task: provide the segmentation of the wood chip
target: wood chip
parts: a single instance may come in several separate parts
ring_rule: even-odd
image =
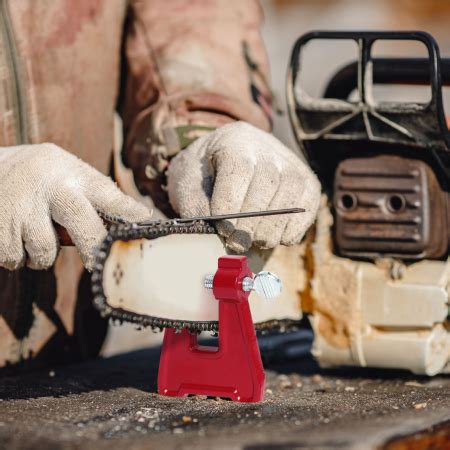
[[[424,403],[420,403],[414,404],[414,408],[417,410],[423,409],[427,407],[427,403],[425,401]]]

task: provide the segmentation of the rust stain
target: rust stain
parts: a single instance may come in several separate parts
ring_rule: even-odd
[[[351,258],[355,257],[370,258],[382,255],[402,259],[440,258],[447,254],[448,245],[447,220],[447,193],[441,187],[431,167],[423,161],[391,155],[383,155],[370,158],[350,158],[341,162],[336,171],[334,185],[334,198],[335,220],[334,237],[340,255]],[[428,233],[429,228],[434,232]]]
[[[141,259],[144,255],[144,244],[146,240],[147,239],[135,239],[126,241],[120,240],[114,241],[111,247],[111,251],[122,253],[126,253],[134,248],[138,248],[140,253],[140,255]]]
[[[316,238],[316,229],[314,225],[308,232],[305,238],[305,243],[304,268],[306,275],[306,280],[305,288],[299,292],[299,296],[300,306],[303,312],[307,314],[315,314],[318,318],[318,332],[331,346],[339,348],[348,348],[351,344],[350,333],[346,323],[333,316],[330,312],[323,309],[313,296],[311,283],[315,274],[315,263],[312,245]]]
[[[116,240],[112,245],[112,248],[119,251],[124,250],[126,250],[131,247],[135,245],[136,241],[135,240],[129,241]]]
[[[306,277],[306,281],[304,289],[298,292],[300,307],[303,312],[307,314],[313,313],[314,309],[314,298],[312,294],[311,280],[313,279],[315,266],[314,263],[314,258],[312,248],[312,243],[314,242],[316,233],[315,226],[313,226],[306,235],[305,240],[304,270]]]
[[[308,282],[300,294],[302,309],[306,312],[314,315],[316,319],[317,333],[322,336],[329,345],[338,348],[347,348],[351,347],[352,325],[354,321],[355,307],[353,303],[355,292],[355,281],[351,267],[347,267],[344,260],[335,259],[330,232],[331,223],[327,221],[323,210],[320,214],[314,229],[307,237],[308,241],[305,250],[305,261],[304,266],[307,274]],[[322,230],[323,226],[327,230]]]
[[[324,311],[315,310],[319,318],[318,323],[318,333],[332,346],[338,348],[349,348],[351,344],[350,334],[346,323],[337,319]]]

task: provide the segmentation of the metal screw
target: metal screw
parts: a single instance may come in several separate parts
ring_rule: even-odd
[[[254,285],[254,282],[252,278],[250,277],[245,277],[242,282],[242,289],[244,292],[248,292],[252,290]]]
[[[213,274],[209,274],[208,276],[207,274],[204,280],[204,287],[207,289],[213,289],[213,284],[214,276]]]
[[[242,282],[242,291],[247,292],[253,290],[257,292],[259,296],[265,299],[271,299],[277,297],[281,293],[282,287],[282,281],[274,274],[268,271],[264,271],[257,274],[253,279],[250,277],[245,277]],[[214,275],[210,274],[204,278],[204,287],[207,289],[213,289],[213,285]]]

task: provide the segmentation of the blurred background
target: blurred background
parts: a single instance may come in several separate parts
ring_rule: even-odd
[[[290,147],[296,148],[287,113],[285,97],[285,81],[288,64],[293,45],[299,36],[311,30],[415,30],[426,31],[433,35],[439,44],[442,56],[450,56],[450,1],[444,0],[260,0],[265,14],[265,21],[262,31],[271,66],[272,85],[281,108],[285,113],[275,118],[274,127],[274,134]],[[306,67],[301,80],[309,95],[318,96],[322,94],[327,82],[337,69],[356,57],[356,45],[350,42],[334,43],[323,42],[311,44],[305,53],[305,59],[303,63]],[[133,325],[112,326],[102,352],[106,356],[156,344],[161,341],[163,334],[145,330],[137,331]],[[425,47],[421,44],[402,41],[396,43],[379,41],[374,49],[375,56],[426,56]],[[409,100],[426,101],[430,92],[429,87],[408,87],[404,92],[396,86],[395,94],[386,87],[374,89],[374,97],[379,100],[396,98],[400,100]],[[444,100],[447,106],[446,110],[450,112],[450,97],[444,89]]]

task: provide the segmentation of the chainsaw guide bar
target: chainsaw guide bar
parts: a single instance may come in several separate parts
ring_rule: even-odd
[[[93,303],[103,318],[109,318],[115,323],[129,322],[145,328],[149,327],[156,331],[161,331],[166,328],[173,328],[180,331],[185,328],[194,333],[207,332],[218,333],[218,321],[201,321],[179,320],[151,316],[125,310],[119,307],[113,307],[109,304],[104,289],[104,273],[105,265],[115,242],[126,242],[143,239],[152,240],[175,234],[217,234],[216,228],[207,222],[215,222],[215,217],[213,216],[206,221],[202,218],[182,219],[174,219],[162,221],[145,222],[141,224],[121,223],[117,220],[110,228],[106,237],[97,252],[92,275],[92,290],[94,297]],[[288,319],[282,320],[276,319],[255,324],[255,329],[264,332],[279,330],[285,331],[296,329],[298,324],[296,320]],[[301,212],[305,211],[298,208],[288,210],[268,211],[268,215]],[[248,217],[262,216],[266,215],[264,211],[252,213],[243,213]],[[228,218],[234,218],[240,215],[234,214]],[[220,216],[220,221],[229,216]]]

